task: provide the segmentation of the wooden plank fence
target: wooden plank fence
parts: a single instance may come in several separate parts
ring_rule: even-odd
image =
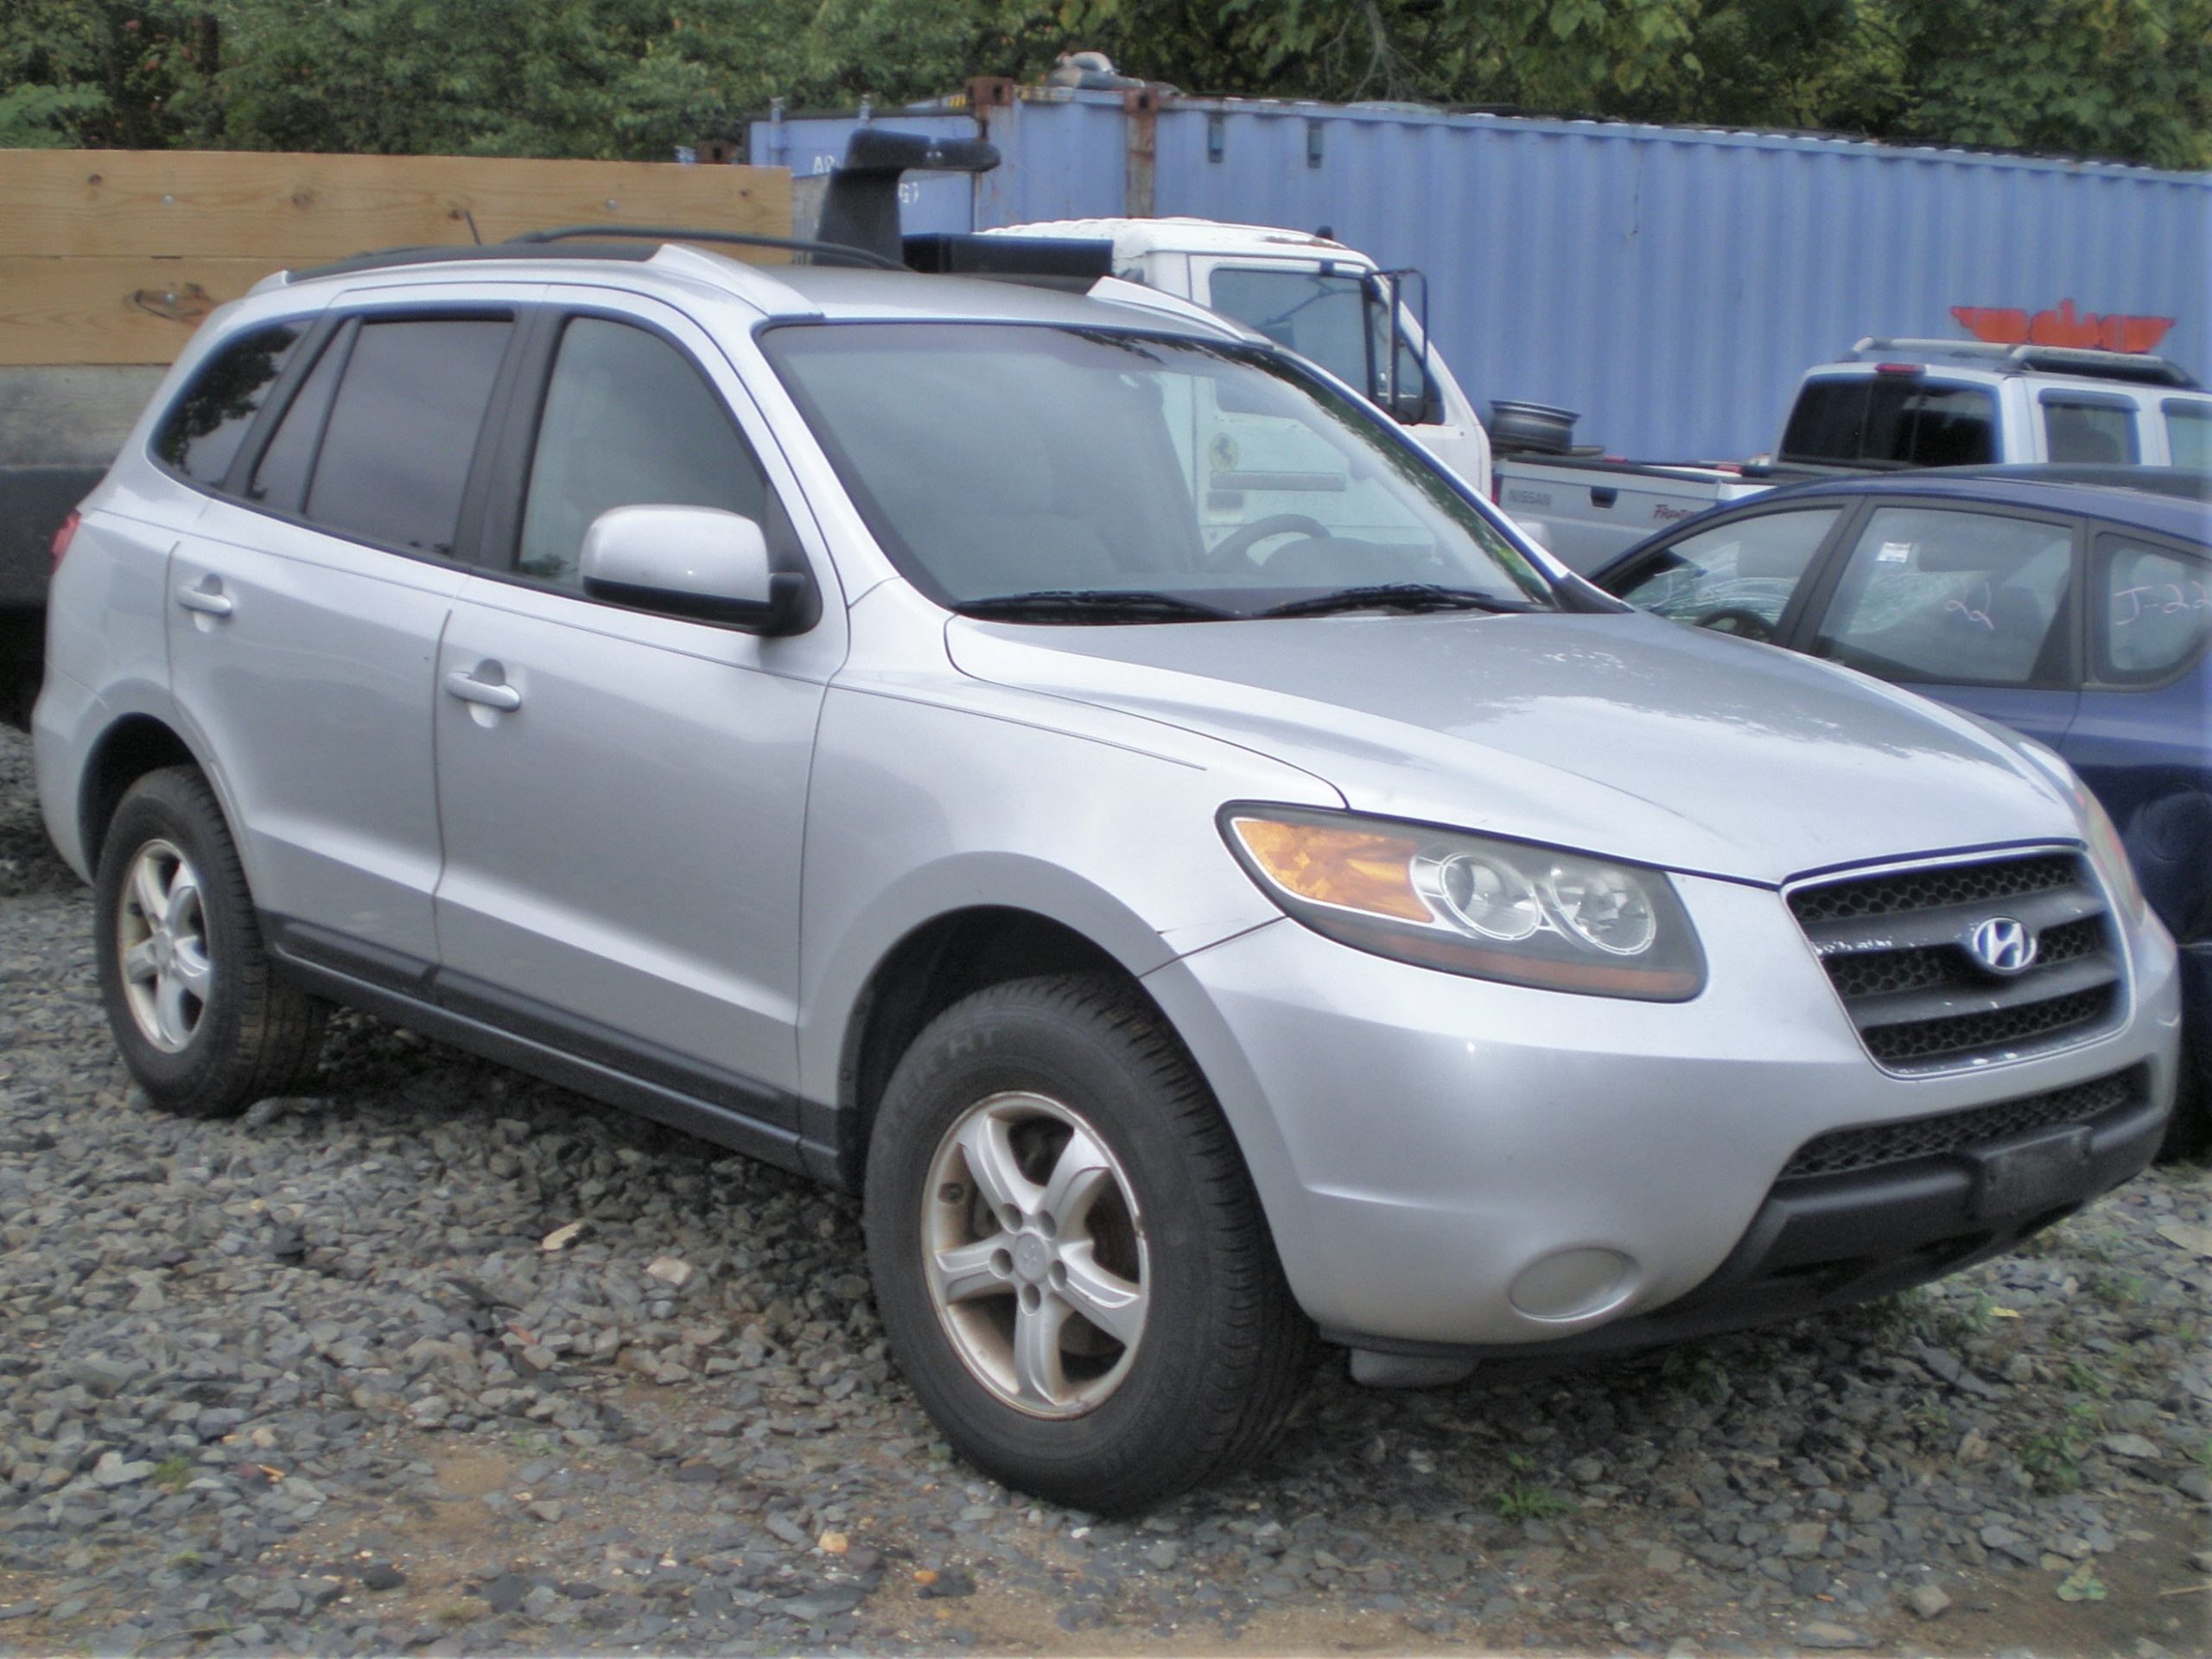
[[[580,224],[664,225],[788,236],[791,224],[789,175],[782,169],[721,165],[228,152],[0,150],[0,366],[169,362],[202,316],[275,270],[304,268],[381,247],[497,242],[528,229]]]

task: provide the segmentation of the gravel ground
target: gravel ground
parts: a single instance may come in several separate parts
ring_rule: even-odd
[[[1325,1366],[1282,1446],[1260,1470],[1131,1524],[1029,1503],[957,1465],[890,1368],[863,1277],[857,1211],[843,1198],[368,1020],[342,1020],[312,1096],[268,1103],[228,1124],[166,1120],[134,1096],[98,1012],[86,897],[38,829],[24,742],[2,734],[0,770],[0,1650],[116,1652],[1035,1651],[1630,1650],[1679,1656],[1836,1648],[1905,1653],[2202,1654],[2212,1605],[2212,1183],[2202,1169],[2157,1172],[2009,1259],[1872,1309],[1595,1368],[1488,1372],[1453,1390],[1397,1395],[1355,1389]]]

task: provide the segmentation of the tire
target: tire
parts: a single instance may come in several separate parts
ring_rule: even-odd
[[[893,1351],[925,1408],[963,1456],[1001,1482],[1054,1502],[1108,1515],[1136,1511],[1255,1459],[1277,1436],[1311,1370],[1314,1334],[1288,1292],[1255,1192],[1228,1127],[1179,1041],[1134,992],[1103,976],[1065,976],[1011,982],[977,993],[945,1011],[914,1041],[889,1080],[868,1150],[864,1208],[871,1274]]]
[[[2212,1161],[2212,1078],[2190,1047],[2183,1048],[2172,1116],[2155,1160],[2160,1163]]]
[[[203,777],[191,767],[174,767],[149,773],[133,785],[118,807],[101,849],[95,880],[95,943],[100,990],[110,1025],[130,1071],[157,1108],[196,1118],[236,1116],[263,1097],[289,1091],[312,1071],[321,1049],[327,1006],[274,977],[240,861],[216,799]]]

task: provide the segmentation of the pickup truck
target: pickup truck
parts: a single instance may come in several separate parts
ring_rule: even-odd
[[[2030,462],[2212,467],[2212,397],[2175,363],[2146,354],[2043,346],[1870,337],[1859,341],[1847,359],[1808,370],[1800,386],[1775,454],[1738,464],[1636,463],[1571,447],[1572,412],[1518,403],[1493,404],[1493,499],[1533,537],[1578,572],[1592,573],[1640,539],[1695,513],[1779,484],[1844,472]]]

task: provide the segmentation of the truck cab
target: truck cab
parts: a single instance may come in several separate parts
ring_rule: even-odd
[[[1202,304],[1317,363],[1391,412],[1417,441],[1482,494],[1491,492],[1491,448],[1482,423],[1447,365],[1427,343],[1422,321],[1427,284],[1420,271],[1383,270],[1369,255],[1320,234],[1185,217],[1109,218],[1035,222],[984,232],[981,235],[1109,242],[1114,275]]]

